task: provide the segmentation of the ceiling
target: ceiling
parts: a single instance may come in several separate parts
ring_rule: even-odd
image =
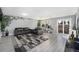
[[[3,14],[6,15],[18,16],[31,18],[36,19],[43,19],[53,17],[59,17],[63,16],[72,15],[76,13],[78,8],[76,7],[2,7]]]

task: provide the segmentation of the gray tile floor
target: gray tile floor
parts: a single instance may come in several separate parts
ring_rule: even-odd
[[[0,52],[14,52],[14,48],[12,42],[10,35],[9,37],[4,37],[0,38]]]
[[[63,37],[62,39],[62,35],[53,34],[49,34],[49,40],[48,40],[43,43],[28,51],[29,52],[64,52],[65,48],[66,41]],[[15,37],[13,36],[8,36],[10,37],[5,37],[1,38],[0,43],[0,52],[14,52],[14,47],[17,43],[16,44]]]

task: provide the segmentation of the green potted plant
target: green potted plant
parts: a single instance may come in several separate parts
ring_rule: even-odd
[[[41,24],[41,20],[38,20],[37,27],[40,28]]]
[[[9,20],[9,16],[3,16],[1,22],[1,28],[2,36],[5,36],[5,29],[7,25],[8,27]]]
[[[5,25],[3,21],[1,21],[1,28],[2,36],[6,36],[4,34],[5,29]]]

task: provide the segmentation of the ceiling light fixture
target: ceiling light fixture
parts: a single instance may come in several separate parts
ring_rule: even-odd
[[[22,13],[23,18],[24,17],[28,15],[27,13]]]

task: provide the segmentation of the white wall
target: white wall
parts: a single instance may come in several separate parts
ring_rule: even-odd
[[[37,20],[39,19],[40,21],[43,17],[43,19],[50,18],[55,18],[53,17],[57,18],[55,17],[61,17],[75,14],[77,10],[77,8],[73,7],[2,7],[3,14],[6,15],[19,16],[27,18],[32,18],[36,20],[29,20],[25,19],[25,20],[20,19],[16,20],[13,20],[9,26],[5,28],[9,30],[10,34],[13,34],[14,28],[19,27],[26,27],[35,28],[36,26]],[[51,25],[54,29],[56,33],[57,31],[57,19],[53,20],[55,19],[49,19],[48,23],[51,24]],[[26,15],[23,14],[24,12],[25,14]],[[64,18],[64,20],[65,20],[65,19]],[[73,25],[73,24],[72,23],[72,25]]]
[[[33,29],[34,28],[37,26],[37,20],[33,20],[23,19],[25,20],[21,19],[17,19],[19,20],[12,20],[10,25],[5,28],[8,29],[10,33],[10,35],[13,35],[14,29],[18,27],[28,27]],[[57,21],[60,20],[70,20],[71,21],[70,30],[71,31],[73,27],[75,20],[74,22],[75,18],[74,16],[72,17],[65,18],[67,17],[63,18],[56,18],[58,19],[50,18],[45,20],[44,19],[43,24],[44,22],[50,24],[48,25],[52,25],[50,26],[54,29],[54,33],[57,33],[58,28],[57,27]],[[70,33],[71,33],[71,32],[70,31]]]
[[[6,27],[5,31],[6,30],[8,29],[10,35],[13,35],[14,29],[20,27],[28,27],[32,29],[36,27],[37,25],[37,21],[35,20],[31,20],[23,19],[25,20],[21,19],[17,19],[19,20],[12,20],[10,25]]]
[[[74,14],[72,17],[62,17],[64,18],[61,17],[56,19],[52,18],[51,19],[47,19],[48,24],[51,25],[54,30],[55,33],[59,33],[57,32],[58,30],[58,25],[57,24],[58,20],[64,20],[62,21],[67,20],[71,21],[70,22],[70,30],[69,28],[70,32],[69,31],[70,35],[72,30],[73,30],[73,26],[75,25],[75,21],[76,19]]]

